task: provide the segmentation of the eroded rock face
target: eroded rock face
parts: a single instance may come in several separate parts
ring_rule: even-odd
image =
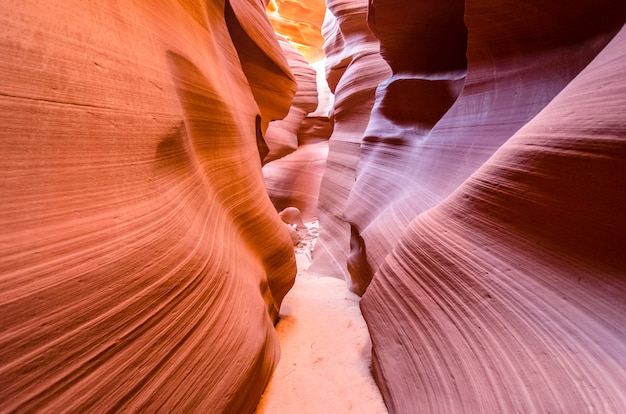
[[[298,89],[288,115],[282,120],[271,122],[265,137],[270,150],[264,161],[263,173],[269,196],[278,211],[290,206],[299,208],[306,221],[316,217],[321,178],[323,174],[328,150],[328,139],[333,127],[328,117],[330,94],[318,68],[323,65],[324,54],[322,49],[324,40],[321,34],[321,26],[326,8],[323,0],[301,1],[291,1],[273,0],[268,2],[267,11],[273,28],[279,36],[281,45],[298,84]]]
[[[316,110],[318,102],[316,71],[290,43],[280,37],[278,41],[287,60],[291,71],[294,75],[297,83],[297,90],[292,102],[288,113],[284,118],[270,122],[264,137],[269,150],[268,154],[263,159],[264,164],[283,157],[298,148],[298,138],[297,134],[303,121],[308,114]]]
[[[265,193],[261,171],[262,136],[270,120],[286,116],[296,86],[264,13],[263,5],[244,1],[191,3],[126,1],[123,9],[114,3],[90,4],[76,0],[59,6],[14,4],[1,15],[0,106],[3,126],[0,143],[1,188],[0,243],[0,405],[5,411],[86,412],[124,411],[211,412],[252,412],[278,359],[279,348],[272,325],[283,297],[293,283],[295,264],[290,237]]]
[[[327,2],[328,9],[323,28],[323,33],[326,40],[324,48],[326,55],[326,79],[331,90],[335,95],[333,114],[333,132],[329,142],[329,151],[319,196],[318,213],[320,224],[320,238],[316,246],[315,259],[310,271],[324,275],[348,278],[345,264],[349,249],[349,227],[344,218],[344,210],[347,198],[354,181],[359,157],[361,139],[367,125],[374,99],[375,87],[383,80],[389,76],[389,68],[380,56],[378,42],[366,25],[367,0],[354,1],[333,0]]]
[[[263,166],[263,173],[266,187],[271,200],[278,211],[291,206],[297,207],[301,211],[303,219],[307,221],[317,218],[318,210],[318,200],[322,178],[325,170],[328,147],[328,140],[333,130],[328,117],[307,117],[303,120],[298,133],[298,145],[296,151]]]
[[[273,28],[276,32],[288,39],[293,46],[310,62],[314,62],[323,59],[324,55],[323,50],[324,39],[321,33],[321,27],[323,22],[326,9],[324,0],[270,0],[266,1],[269,18]]]
[[[410,6],[394,0],[377,0],[370,3],[370,26],[381,38],[381,50],[395,73],[377,90],[377,101],[363,139],[358,176],[345,209],[346,218],[352,227],[352,247],[348,265],[355,290],[361,294],[412,219],[441,202],[488,159],[494,152],[537,113],[594,58],[623,22],[616,1],[608,0],[599,5],[584,3],[571,7],[556,1],[549,4],[529,3],[521,6],[515,2],[500,3],[448,2],[446,10],[437,2],[419,2]],[[463,82],[465,29],[463,23],[467,28],[467,75]],[[424,39],[426,46],[415,45],[410,39]],[[399,23],[393,18],[396,12],[402,15]]]
[[[413,176],[412,172],[427,161],[414,162],[426,156],[413,153],[409,148],[429,146],[428,140],[434,126],[441,119],[458,97],[465,80],[466,68],[467,31],[464,21],[464,0],[447,1],[445,5],[432,1],[411,2],[390,0],[370,2],[368,18],[369,25],[381,42],[381,53],[394,73],[378,87],[375,105],[364,138],[357,182],[350,194],[345,216],[351,227],[351,250],[348,261],[352,290],[362,295],[374,273],[407,223],[416,213],[415,197],[403,200],[403,192],[415,193],[416,189],[413,181],[428,179],[421,170]],[[388,211],[403,201],[409,206],[398,211]],[[438,174],[429,167],[428,174]],[[378,237],[381,233],[395,236]],[[448,139],[447,132],[442,138]]]
[[[361,306],[372,336],[375,375],[391,412],[623,412],[626,408],[623,390],[626,385],[624,315],[626,257],[617,246],[625,246],[626,217],[622,211],[626,196],[622,183],[626,176],[626,92],[623,75],[626,70],[626,34],[622,32],[605,48],[626,20],[622,2],[609,0],[598,3],[469,1],[447,4],[448,10],[437,4],[371,0],[369,24],[381,40],[381,50],[394,74],[378,88],[376,101],[363,141],[357,177],[344,210],[353,232],[348,266],[353,289],[364,294]],[[467,70],[461,53],[464,36],[463,22],[467,32]],[[434,44],[414,45],[408,39],[426,39]]]
[[[587,68],[443,202],[414,219],[393,252],[386,259],[362,299],[361,306],[371,331],[375,357],[374,371],[391,412],[623,412],[626,408],[626,336],[625,332],[626,258],[622,251],[626,241],[626,219],[623,208],[626,197],[623,184],[626,173],[626,35],[624,28]]]

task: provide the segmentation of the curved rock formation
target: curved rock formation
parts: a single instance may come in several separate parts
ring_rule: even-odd
[[[379,87],[376,104],[364,138],[358,176],[345,209],[346,217],[352,228],[352,247],[348,265],[354,290],[361,294],[412,219],[441,202],[488,159],[513,134],[534,116],[595,57],[623,22],[622,3],[615,0],[606,0],[601,3],[579,2],[574,5],[554,0],[548,3],[536,1],[526,2],[448,2],[445,9],[437,2],[406,3],[399,0],[375,0],[370,3],[370,25],[381,40],[381,52],[394,72],[393,76]],[[467,76],[463,85],[465,32],[462,17],[468,30],[467,53]]]
[[[282,299],[292,284],[296,269],[290,237],[265,193],[261,171],[262,134],[270,120],[286,115],[296,86],[260,4],[236,0],[224,2],[181,2],[164,0],[115,3],[13,4],[0,17],[0,74],[1,135],[0,296],[0,403],[3,411],[86,412],[252,412],[276,364],[280,352],[273,326]]]
[[[448,1],[445,5],[435,2],[412,2],[391,0],[370,2],[368,23],[381,42],[381,53],[393,71],[393,75],[378,87],[376,103],[365,135],[359,175],[346,208],[346,217],[351,226],[351,252],[348,260],[351,288],[362,295],[381,260],[395,243],[394,236],[379,241],[363,240],[372,232],[389,232],[390,223],[385,222],[387,209],[397,203],[392,197],[399,192],[415,190],[407,183],[406,170],[420,167],[416,164],[412,165],[410,160],[418,158],[406,148],[413,144],[418,146],[455,101],[465,80],[467,36],[464,20],[464,0]],[[403,225],[402,220],[391,225],[396,235],[403,231],[394,225]],[[399,160],[398,165],[390,165],[388,158]]]
[[[298,87],[288,113],[283,119],[275,120],[270,123],[264,136],[269,152],[263,160],[264,164],[280,158],[296,150],[298,146],[298,138],[297,134],[303,121],[308,114],[316,110],[318,104],[316,71],[290,43],[283,39],[279,38],[279,43],[288,62],[291,71],[294,75]]]
[[[380,57],[378,42],[367,27],[366,17],[367,9],[367,1],[328,0],[327,5],[328,9],[323,27],[323,33],[326,40],[324,48],[326,55],[326,76],[330,89],[335,95],[333,114],[333,132],[329,142],[329,152],[319,197],[318,214],[320,222],[320,238],[316,245],[315,258],[310,272],[343,278],[347,278],[345,263],[349,248],[349,227],[344,218],[344,207],[355,178],[355,172],[359,159],[359,149],[373,103],[376,85],[389,76],[389,68]]]
[[[323,173],[328,149],[328,140],[332,127],[328,118],[330,92],[324,82],[320,84],[320,74],[316,68],[323,64],[321,26],[325,9],[324,0],[318,0],[306,2],[271,0],[267,8],[271,23],[278,35],[288,41],[281,41],[281,45],[298,83],[298,89],[288,115],[282,120],[271,122],[265,137],[270,150],[265,160],[263,172],[268,193],[277,210],[292,206],[299,208],[306,220],[316,217],[321,177]]]
[[[289,42],[310,62],[316,62],[324,58],[323,48],[324,40],[321,33],[321,28],[323,21],[326,8],[324,0],[269,0],[267,8],[270,21],[275,31],[289,40]]]
[[[302,219],[301,213],[299,209],[295,207],[288,207],[279,212],[279,217],[287,224],[291,225],[295,225],[298,230],[304,229],[305,231],[307,228]]]
[[[626,168],[626,28],[566,88],[442,203],[417,217],[377,273],[360,303],[372,335],[375,358],[374,370],[390,412],[470,413],[523,412],[591,412],[618,413],[626,411],[626,304],[626,257],[622,249],[626,244],[626,217],[624,213]]]
[[[297,207],[301,211],[303,219],[308,222],[317,216],[318,199],[328,151],[328,140],[332,131],[332,127],[327,117],[306,117],[301,125],[298,135],[298,146],[296,151],[263,166],[263,173],[266,187],[271,200],[278,211],[291,206]]]

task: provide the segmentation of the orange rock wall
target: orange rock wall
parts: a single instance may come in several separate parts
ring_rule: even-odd
[[[271,122],[265,137],[270,152],[264,159],[263,172],[268,193],[277,210],[280,211],[287,207],[297,207],[306,221],[317,217],[318,198],[328,150],[328,139],[332,130],[332,126],[327,116],[329,106],[328,102],[330,93],[324,81],[319,83],[320,76],[312,64],[318,67],[323,65],[324,54],[322,49],[324,40],[320,31],[326,8],[324,0],[304,1],[291,1],[273,0],[268,3],[267,10],[270,21],[279,38],[279,42],[298,84],[298,88],[288,114],[284,119]]]
[[[303,120],[298,133],[298,147],[295,151],[281,158],[267,164],[262,168],[268,193],[277,211],[281,211],[288,207],[295,207],[300,210],[303,220],[309,221],[318,217],[318,201],[322,179],[325,170],[328,151],[328,140],[332,131],[330,123],[327,117],[308,117]]]
[[[264,136],[269,152],[263,159],[264,164],[283,157],[298,148],[298,138],[297,134],[301,124],[309,113],[314,112],[318,105],[318,97],[316,71],[290,43],[280,37],[278,40],[284,55],[297,82],[297,90],[292,101],[288,114],[284,118],[270,122]]]
[[[0,144],[1,192],[0,245],[0,407],[6,412],[103,412],[107,411],[186,412],[252,412],[277,362],[280,349],[272,326],[283,297],[293,283],[295,267],[291,240],[264,191],[259,151],[268,122],[286,115],[296,86],[260,4],[235,0],[226,3],[165,1],[12,3],[0,15],[0,101],[2,124]]]
[[[324,58],[323,48],[324,40],[322,36],[321,29],[326,9],[325,0],[269,0],[267,6],[268,15],[272,26],[277,33],[284,37],[310,62],[315,62]]]

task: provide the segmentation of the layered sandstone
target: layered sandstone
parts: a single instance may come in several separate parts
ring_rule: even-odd
[[[448,11],[438,3],[378,0],[370,1],[369,23],[394,74],[380,86],[361,148],[357,179],[344,210],[352,229],[352,250],[348,261],[353,289],[364,294],[361,306],[372,336],[375,374],[390,412],[623,412],[626,406],[623,390],[626,384],[624,314],[626,260],[620,249],[626,242],[625,192],[621,183],[626,177],[626,92],[623,75],[626,70],[626,35],[623,31],[609,44],[626,19],[622,2],[552,2],[474,1],[448,3]],[[467,52],[461,52],[467,28]],[[424,39],[420,46],[406,39]]]
[[[273,326],[282,299],[294,281],[295,265],[291,240],[264,190],[260,159],[265,151],[263,134],[270,120],[286,116],[296,85],[260,4],[237,0],[198,3],[163,0],[111,3],[13,4],[0,16],[0,74],[1,135],[0,302],[0,404],[3,411],[82,412],[128,411],[165,412],[252,412],[277,362],[280,350]]]
[[[353,229],[352,246],[348,265],[355,290],[361,294],[412,219],[441,202],[488,159],[495,151],[536,114],[595,57],[623,22],[617,0],[606,0],[600,5],[584,2],[572,7],[553,0],[550,4],[506,2],[480,3],[456,1],[448,3],[445,9],[437,2],[406,3],[399,0],[377,0],[370,3],[369,24],[381,40],[381,52],[393,70],[393,75],[378,88],[376,104],[364,135],[358,176],[345,209],[346,218]],[[467,55],[467,73],[464,81],[465,61]]]
[[[273,28],[279,36],[281,45],[291,69],[297,81],[298,88],[288,115],[282,120],[272,121],[265,136],[270,151],[264,162],[263,172],[268,193],[278,212],[288,207],[297,207],[302,213],[305,219],[310,220],[317,216],[318,197],[328,149],[328,139],[332,130],[332,125],[328,117],[330,106],[330,92],[320,71],[324,64],[323,41],[321,26],[326,8],[323,0],[318,0],[306,2],[273,0],[268,3],[267,11]]]
[[[284,118],[270,122],[264,136],[269,151],[263,160],[264,164],[283,157],[294,151],[298,148],[298,132],[303,121],[308,114],[315,111],[318,106],[317,75],[315,70],[296,49],[286,39],[280,38],[278,40],[289,67],[295,78],[297,85],[297,89],[288,112]]]
[[[318,214],[320,222],[320,238],[317,245],[314,262],[311,271],[315,273],[338,277],[347,278],[345,263],[350,247],[349,233],[351,229],[344,218],[345,204],[354,181],[359,158],[361,138],[369,120],[369,114],[373,105],[376,86],[389,75],[389,68],[380,56],[378,42],[367,26],[367,1],[328,0],[327,5],[328,9],[323,26],[323,34],[326,40],[324,47],[326,58],[326,79],[330,89],[334,94],[334,104],[331,116],[333,121],[333,132],[330,139],[328,156],[319,196]]]
[[[290,236],[267,195],[264,182],[277,207],[298,206],[305,219],[320,215],[321,234],[312,271],[347,278],[353,290],[364,295],[361,304],[372,337],[374,373],[390,412],[626,412],[626,308],[624,182],[626,175],[626,51],[625,12],[621,1],[455,0],[447,2],[394,0],[329,0],[324,26],[327,82],[336,96],[330,126],[324,108],[316,108],[314,74],[307,62],[319,61],[320,2],[270,1],[270,13],[289,41],[279,45],[264,13],[264,2],[233,0],[212,2],[140,1],[92,5],[72,0],[63,7],[20,3],[7,7],[0,19],[0,116],[2,120],[0,174],[0,407],[6,411],[252,412],[278,360],[279,348],[273,327],[282,299],[293,283],[295,264]]]
[[[267,4],[267,10],[271,25],[277,33],[284,37],[311,63],[322,60],[324,57],[323,49],[324,39],[321,32],[321,27],[323,22],[326,9],[324,0],[301,0],[297,1],[291,0],[266,0]]]
[[[318,200],[322,179],[325,169],[328,150],[328,140],[332,131],[332,125],[327,117],[307,117],[303,120],[298,133],[298,145],[296,151],[265,165],[263,171],[267,191],[275,207],[279,211],[291,206],[298,208],[305,220],[311,220],[317,217],[318,209]]]
[[[348,261],[352,289],[362,295],[381,261],[396,242],[405,225],[415,215],[416,199],[403,200],[403,193],[416,191],[414,182],[425,178],[421,169],[414,179],[412,172],[428,161],[411,149],[429,145],[427,140],[433,128],[456,100],[465,81],[466,67],[467,32],[464,21],[464,0],[448,1],[445,5],[435,2],[390,1],[370,2],[368,22],[381,44],[381,54],[392,69],[392,75],[378,86],[375,104],[367,129],[364,133],[358,178],[345,209],[345,216],[351,227],[351,250]],[[394,211],[388,211],[403,201],[409,205]],[[435,170],[427,169],[428,174],[440,175]],[[448,139],[447,132],[442,138]]]
[[[540,412],[617,413],[626,411],[626,341],[625,272],[626,218],[624,214],[626,166],[626,29],[622,31],[573,81],[444,201],[413,220],[393,251],[384,261],[360,303],[372,335],[375,373],[391,412]]]

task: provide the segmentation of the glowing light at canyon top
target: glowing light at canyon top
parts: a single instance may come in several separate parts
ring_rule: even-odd
[[[270,22],[276,33],[287,39],[292,45],[298,49],[307,60],[311,63],[318,61],[324,58],[323,48],[324,40],[321,34],[321,28],[324,18],[326,7],[324,0],[270,0],[267,7],[267,12]]]

